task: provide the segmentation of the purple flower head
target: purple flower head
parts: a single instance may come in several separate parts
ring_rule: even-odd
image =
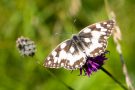
[[[93,73],[91,72],[96,72],[97,70],[101,68],[104,63],[104,60],[107,60],[106,56],[105,58],[105,54],[109,52],[110,51],[105,51],[104,53],[96,57],[87,57],[86,63],[83,65],[84,66],[80,68],[80,75],[82,75],[82,71],[84,71],[85,75],[87,75],[89,76]]]

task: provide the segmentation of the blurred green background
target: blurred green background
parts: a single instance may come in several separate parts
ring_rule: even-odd
[[[49,69],[55,76],[50,75],[45,69],[45,68],[41,66],[45,58],[51,51],[54,48],[61,42],[66,39],[71,37],[72,33],[76,33],[86,26],[90,24],[108,19],[106,11],[105,4],[103,0],[0,0],[0,90],[69,90],[62,82],[57,79],[61,80],[71,87],[76,90],[124,90],[119,86],[109,77],[102,71],[100,69],[98,72],[94,73],[90,77],[84,76],[76,76],[79,74],[79,70],[73,71],[73,72],[63,69]],[[122,35],[122,40],[121,42],[123,54],[128,68],[129,74],[132,80],[135,87],[135,64],[134,55],[135,47],[134,49],[135,43],[135,0],[107,0],[114,11],[117,17],[117,22],[121,29]],[[107,50],[110,50],[110,55],[107,55],[108,59],[105,63],[104,67],[111,73],[120,81],[125,85],[125,79],[123,74],[121,65],[118,54],[115,48],[116,48],[112,38],[113,37],[109,38],[109,42]],[[16,39],[21,36],[30,37],[35,42],[37,46],[37,50],[35,58],[27,57],[21,57],[16,48]]]

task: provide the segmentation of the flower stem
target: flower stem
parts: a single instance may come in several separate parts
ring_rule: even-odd
[[[45,69],[47,73],[51,75],[54,79],[58,81],[62,84],[68,89],[71,90],[75,90],[70,86],[68,85],[63,81],[55,75],[52,71],[48,69],[43,67],[42,63],[36,58],[38,57],[35,57],[35,59],[36,63]]]
[[[105,68],[101,67],[102,72],[103,71],[109,76],[121,87],[125,90],[128,90],[124,85],[115,78],[112,74],[108,72]]]
[[[48,69],[46,67],[45,69],[50,75],[61,83],[70,90],[75,90],[73,88],[68,85],[63,81],[59,78],[53,73]]]

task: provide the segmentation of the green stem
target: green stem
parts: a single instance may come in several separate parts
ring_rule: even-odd
[[[108,72],[105,68],[101,67],[102,72],[103,71],[109,76],[121,87],[125,90],[128,90],[124,85],[115,78],[112,74]]]
[[[70,90],[75,90],[73,88],[68,85],[63,81],[57,77],[54,73],[49,70],[50,69],[45,68],[46,71],[54,78],[61,83]],[[38,64],[42,67],[44,68],[41,62],[35,57],[35,59],[37,63]]]
[[[45,68],[46,71],[53,77],[61,83],[70,90],[75,90],[73,88],[68,85],[60,79],[48,69]]]

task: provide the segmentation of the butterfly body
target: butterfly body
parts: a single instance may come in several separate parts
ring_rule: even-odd
[[[77,48],[78,48],[82,51],[84,51],[85,50],[81,40],[79,36],[78,38],[78,35],[73,35],[72,38],[72,40],[76,47],[77,45]],[[77,50],[77,49],[76,49],[76,50]]]
[[[111,34],[113,30],[114,26],[114,21],[112,20],[107,20],[107,21],[96,23],[88,26],[83,29],[77,34],[73,34],[71,39],[66,40],[57,46],[46,59],[44,65],[45,67],[54,68],[58,68],[63,67],[67,69],[72,70],[82,67],[85,64],[87,56],[88,57],[95,57],[104,53],[107,46],[107,39]]]

